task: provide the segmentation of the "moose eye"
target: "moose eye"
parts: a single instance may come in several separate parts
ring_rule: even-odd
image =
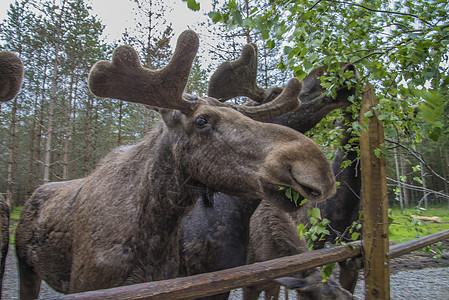
[[[208,124],[208,120],[203,116],[198,116],[200,117],[197,117],[195,121],[197,126],[199,127],[203,127],[207,125]]]

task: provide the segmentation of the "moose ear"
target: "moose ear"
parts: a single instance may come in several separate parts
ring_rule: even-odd
[[[0,54],[0,101],[5,102],[10,100],[14,98],[18,93],[20,89],[22,82],[24,70],[22,60],[18,57],[12,53],[7,51],[1,51]]]

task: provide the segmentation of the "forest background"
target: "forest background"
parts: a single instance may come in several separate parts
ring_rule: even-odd
[[[323,65],[328,74],[321,82],[331,96],[343,82],[353,85],[344,74],[338,72],[340,61],[353,63],[361,75],[357,85],[358,94],[351,99],[354,105],[330,114],[308,134],[323,148],[331,161],[338,147],[342,129],[336,125],[348,112],[357,117],[364,86],[369,82],[374,86],[380,103],[377,109],[385,126],[386,144],[376,152],[387,157],[387,170],[391,204],[404,208],[410,206],[449,203],[448,94],[449,3],[441,0],[391,0],[349,1],[315,0],[282,1],[264,0],[185,1],[177,0],[175,4],[187,6],[202,20],[189,27],[199,33],[201,50],[194,64],[186,92],[202,96],[206,94],[208,80],[217,65],[223,61],[236,59],[243,45],[249,42],[257,43],[259,50],[259,67],[258,84],[262,87],[281,86],[293,76],[301,79],[316,66]],[[163,67],[170,58],[177,33],[168,17],[172,5],[162,0],[126,0],[132,8],[134,25],[126,28],[119,38],[112,40],[105,38],[105,24],[92,11],[87,0],[23,0],[12,3],[0,28],[0,49],[14,52],[24,60],[25,72],[22,90],[14,100],[0,105],[0,192],[12,206],[22,205],[38,186],[46,182],[68,180],[87,176],[104,155],[117,146],[133,144],[139,140],[159,122],[158,114],[142,105],[95,97],[88,91],[87,78],[91,66],[100,59],[110,59],[112,51],[119,44],[130,44],[139,52],[143,65],[155,70]],[[359,122],[352,122],[349,130],[360,131]]]

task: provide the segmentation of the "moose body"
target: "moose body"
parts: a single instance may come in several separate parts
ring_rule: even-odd
[[[181,220],[192,208],[197,198],[206,191],[216,191],[246,198],[266,198],[286,210],[294,210],[294,205],[279,189],[279,185],[290,187],[309,199],[319,201],[329,197],[335,192],[335,181],[330,165],[321,149],[310,139],[291,129],[274,124],[262,123],[269,116],[283,113],[297,107],[301,84],[292,79],[279,97],[271,103],[255,108],[237,107],[228,105],[212,98],[199,98],[182,94],[198,47],[198,38],[191,30],[180,35],[174,55],[168,66],[158,71],[151,71],[141,67],[136,53],[129,47],[119,47],[114,51],[112,62],[99,62],[92,68],[88,84],[95,95],[154,105],[164,121],[139,143],[133,146],[116,149],[104,158],[93,172],[85,178],[66,182],[46,184],[37,189],[24,206],[16,233],[16,249],[19,266],[21,299],[37,298],[41,279],[59,292],[72,293],[176,277],[179,269],[179,228]]]
[[[248,250],[250,218],[260,203],[260,199],[244,199],[221,193],[211,193],[213,194],[201,196],[197,201],[195,206],[181,222],[180,231],[180,276],[188,276],[221,270],[239,266],[246,264]],[[229,292],[219,294],[205,297],[198,299],[221,300],[228,299]]]

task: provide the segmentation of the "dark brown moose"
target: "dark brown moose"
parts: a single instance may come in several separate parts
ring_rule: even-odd
[[[198,200],[194,208],[182,221],[180,229],[180,250],[181,262],[180,275],[184,276],[215,271],[238,266],[245,264],[247,259],[251,219],[251,233],[258,252],[249,255],[248,263],[300,253],[309,250],[299,238],[295,230],[279,230],[274,233],[276,227],[287,229],[293,226],[293,220],[283,212],[263,201],[265,209],[252,217],[254,211],[260,211],[259,205],[260,199],[244,199],[220,193],[205,193]],[[257,70],[257,48],[255,44],[249,44],[243,47],[241,55],[237,60],[221,64],[210,80],[208,94],[224,101],[236,96],[246,96],[258,103],[250,105],[258,105],[270,102],[283,91],[282,87],[263,89],[256,84]],[[289,127],[303,133],[312,128],[331,111],[352,104],[347,98],[355,93],[355,88],[344,85],[338,88],[335,100],[325,94],[326,90],[321,86],[320,76],[325,75],[322,67],[313,70],[302,82],[302,89],[300,95],[301,105],[293,111],[272,118],[268,121]],[[297,275],[302,279],[301,291],[310,295],[320,295],[318,299],[329,297],[336,299],[346,299],[351,296],[334,281],[323,282],[318,270],[314,269]],[[270,292],[273,297],[279,292],[279,285],[273,282],[266,286],[257,286],[246,290],[245,299],[257,298],[260,291],[266,288],[265,295]],[[341,208],[340,200],[344,200],[344,196],[332,201],[320,202],[331,211],[334,206]],[[358,73],[352,64],[341,64],[342,71],[352,71],[354,80],[358,80]],[[301,208],[293,215],[303,217],[299,222],[307,223],[306,208]],[[200,299],[228,299],[229,292]],[[273,248],[260,246],[263,241],[277,245]],[[352,207],[347,208],[351,211],[344,212],[344,217],[353,211]],[[343,222],[351,224],[352,220]],[[341,160],[336,169],[339,170]]]
[[[16,247],[20,276],[20,293],[22,299],[37,298],[41,279],[59,292],[70,293],[114,287],[129,284],[172,278],[178,275],[179,259],[178,232],[180,221],[192,208],[197,198],[207,189],[247,198],[265,198],[287,210],[294,209],[294,204],[279,190],[279,186],[290,187],[309,199],[320,202],[335,193],[335,181],[331,168],[322,151],[313,141],[294,130],[278,125],[259,122],[284,113],[297,107],[301,84],[293,78],[273,102],[256,107],[232,106],[209,97],[199,98],[183,94],[193,60],[198,47],[198,37],[193,31],[186,31],[180,35],[174,55],[166,67],[158,71],[152,71],[141,67],[137,55],[132,48],[123,45],[113,52],[112,62],[102,61],[94,64],[89,77],[89,85],[92,92],[98,96],[142,103],[152,106],[162,115],[163,122],[137,145],[116,149],[106,156],[87,178],[63,182],[46,184],[37,189],[24,206],[16,233]]]

